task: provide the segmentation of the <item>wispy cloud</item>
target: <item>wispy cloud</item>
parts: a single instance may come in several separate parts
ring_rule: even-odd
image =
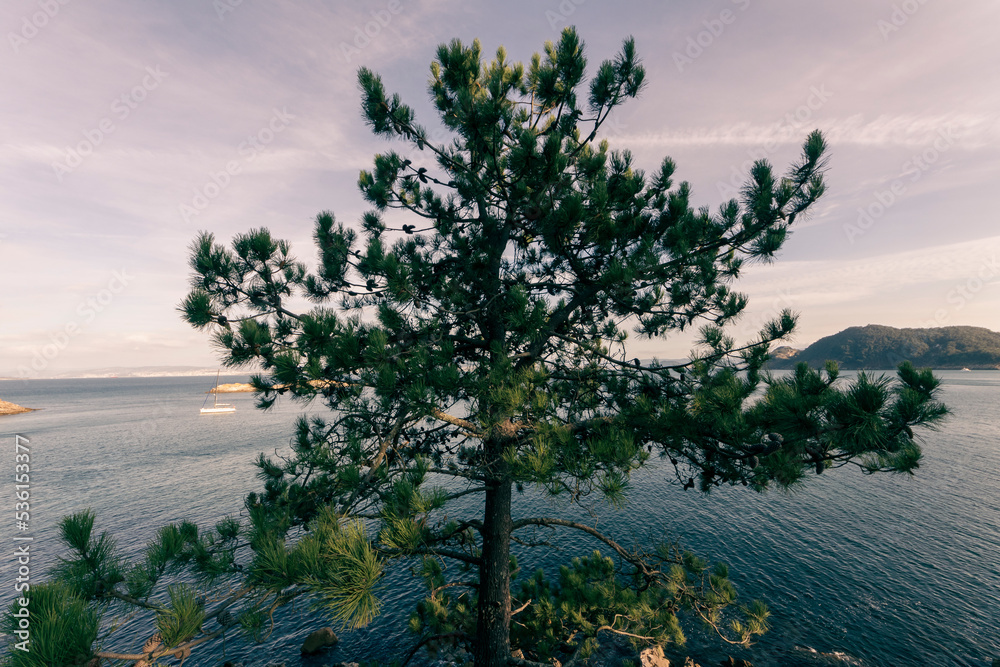
[[[906,115],[892,116],[883,114],[869,121],[860,113],[841,119],[816,119],[812,124],[821,129],[831,144],[852,144],[866,146],[902,146],[915,147],[931,145],[940,137],[942,131],[947,131],[959,147],[976,148],[993,145],[1000,139],[1000,116],[991,116],[954,113],[928,116]],[[742,122],[712,127],[699,127],[659,133],[638,134],[623,137],[624,141],[643,146],[754,146],[774,144],[800,144],[803,137],[802,127],[791,123],[756,124]]]
[[[894,253],[890,253],[854,260],[779,261],[771,265],[750,267],[740,284],[740,288],[754,294],[762,295],[783,292],[792,292],[798,302],[816,305],[856,301],[880,293],[890,293],[904,288],[918,289],[922,286],[952,283],[967,277],[972,269],[981,264],[1000,260],[1000,236],[975,241]]]

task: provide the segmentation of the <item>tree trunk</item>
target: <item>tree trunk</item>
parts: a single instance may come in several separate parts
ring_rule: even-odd
[[[474,667],[504,667],[510,654],[510,639],[509,634],[511,615],[509,551],[512,530],[511,509],[512,483],[507,479],[490,482],[486,491],[479,593],[476,640],[474,652]]]

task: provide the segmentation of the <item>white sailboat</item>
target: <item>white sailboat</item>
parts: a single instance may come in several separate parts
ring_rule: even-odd
[[[215,387],[212,392],[214,399],[213,407],[206,407],[203,403],[203,407],[200,410],[200,414],[217,414],[232,413],[236,411],[236,408],[234,404],[219,403],[218,400],[219,375],[220,371],[217,371],[217,378]],[[207,396],[205,402],[207,404]]]

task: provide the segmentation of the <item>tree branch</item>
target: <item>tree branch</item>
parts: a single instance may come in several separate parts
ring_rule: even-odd
[[[594,537],[611,548],[622,558],[634,566],[645,576],[654,576],[656,572],[650,569],[643,559],[636,554],[629,551],[610,538],[588,525],[568,520],[552,518],[528,518],[513,521],[512,532],[528,526],[540,526],[549,527],[560,526],[582,531]]]
[[[440,556],[450,558],[478,566],[481,564],[481,559],[477,557],[469,555],[463,552],[453,550],[418,547],[407,549],[400,549],[381,547],[376,547],[378,551],[389,556],[400,556],[419,555]]]
[[[480,431],[478,426],[469,421],[446,413],[437,408],[433,408],[431,411],[432,416],[439,420],[458,426],[468,432],[467,435],[478,438],[483,438],[485,434]]]

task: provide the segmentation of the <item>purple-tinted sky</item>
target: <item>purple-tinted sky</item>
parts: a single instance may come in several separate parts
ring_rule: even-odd
[[[827,195],[790,238],[776,263],[750,269],[738,286],[751,296],[751,309],[734,333],[748,339],[764,320],[786,306],[801,313],[797,347],[852,325],[875,323],[904,327],[968,324],[1000,330],[1000,230],[993,198],[1000,162],[1000,6],[992,0],[843,0],[836,2],[733,0],[622,3],[603,0],[541,0],[497,3],[445,0],[266,2],[262,0],[4,0],[0,19],[0,258],[3,273],[0,375],[40,376],[93,367],[217,363],[207,335],[182,323],[175,309],[187,290],[187,247],[199,230],[211,230],[220,240],[261,225],[290,240],[302,260],[315,258],[310,240],[315,213],[330,208],[341,221],[355,221],[366,207],[356,189],[357,174],[386,143],[372,137],[361,119],[354,73],[361,64],[373,68],[417,110],[420,122],[434,126],[426,91],[429,64],[439,42],[480,38],[488,55],[503,43],[512,59],[525,61],[569,23],[578,26],[592,66],[615,53],[624,37],[634,35],[648,73],[645,93],[616,114],[606,134],[614,147],[631,149],[646,169],[670,154],[678,164],[677,178],[692,182],[696,201],[713,207],[729,197],[752,160],[764,156],[783,170],[812,128],[825,130],[832,148]],[[637,356],[684,357],[692,339],[635,342]]]

